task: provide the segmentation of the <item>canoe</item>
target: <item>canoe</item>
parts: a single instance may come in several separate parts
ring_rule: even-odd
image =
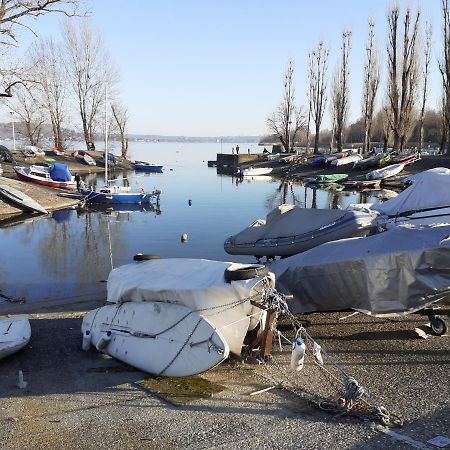
[[[319,183],[323,184],[328,183],[333,183],[340,182],[348,178],[348,174],[331,174],[325,175],[327,174],[323,175],[314,175],[305,179],[305,181],[309,182],[310,183]]]
[[[366,179],[369,180],[382,180],[396,175],[401,172],[404,168],[405,164],[401,163],[403,164],[395,164],[387,166],[383,168],[372,171],[366,174]]]
[[[11,318],[0,319],[0,359],[16,352],[27,345],[31,336],[31,327],[28,318],[24,317],[17,317]]]
[[[226,359],[229,355],[229,346],[220,332],[208,320],[184,305],[173,303],[151,302],[130,302],[105,306],[88,313],[82,323],[83,340],[86,347],[88,343],[103,352],[132,366],[151,374],[178,377],[196,375],[212,368]]]
[[[36,201],[30,197],[19,190],[7,185],[0,185],[0,195],[8,200],[26,211],[34,212],[38,212],[43,214],[47,214],[49,212],[44,208]]]

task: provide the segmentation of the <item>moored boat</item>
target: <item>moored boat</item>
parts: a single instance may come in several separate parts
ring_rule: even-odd
[[[51,167],[39,165],[33,165],[28,167],[20,166],[14,166],[13,168],[20,180],[34,183],[46,186],[63,189],[72,190],[76,188],[76,184],[73,177],[68,169],[67,165],[59,163],[54,163]]]
[[[153,202],[159,202],[161,191],[157,190],[150,192],[146,192],[143,190],[140,192],[132,192],[130,187],[114,186],[106,186],[97,190],[81,189],[81,193],[85,200],[90,203],[113,204],[141,204]]]
[[[272,172],[273,169],[268,167],[253,167],[251,166],[247,168],[240,168],[238,172],[238,174],[245,177],[248,176],[255,176],[266,175]]]
[[[27,317],[13,317],[9,318],[0,318],[0,359],[10,355],[18,351],[27,345],[31,337],[31,329],[29,321]]]
[[[49,212],[44,208],[36,201],[30,197],[19,190],[12,187],[8,185],[0,185],[0,195],[16,205],[20,208],[26,211],[34,212],[38,212],[43,214],[47,214]]]
[[[133,165],[135,170],[149,172],[162,172],[163,166],[164,165],[160,165],[143,161],[135,161]]]

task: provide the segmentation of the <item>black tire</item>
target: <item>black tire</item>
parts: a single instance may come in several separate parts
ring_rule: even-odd
[[[430,321],[431,328],[434,335],[441,336],[447,333],[447,326],[445,322],[441,318],[437,317],[436,317],[431,320]]]
[[[266,276],[269,272],[267,267],[263,265],[259,264],[253,264],[244,267],[233,270],[228,268],[224,271],[224,277],[227,282],[252,279],[257,276]]]
[[[161,257],[159,255],[145,254],[140,253],[133,256],[133,258],[134,261],[143,261],[150,260],[161,259]]]

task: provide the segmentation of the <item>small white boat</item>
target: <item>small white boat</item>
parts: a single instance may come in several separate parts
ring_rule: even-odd
[[[107,305],[86,315],[82,324],[83,348],[88,349],[92,344],[99,350],[149,373],[168,376],[188,376],[208,370],[226,359],[229,353],[240,355],[246,333],[265,321],[266,312],[253,304],[260,302],[275,283],[273,276],[263,266],[235,264],[225,262],[194,259],[147,259],[146,255],[135,255],[136,262],[115,269],[110,273],[107,286]]]
[[[79,162],[92,166],[96,166],[96,162],[95,161],[87,152],[83,151],[79,150],[81,151],[75,151],[73,154],[73,155]]]
[[[44,208],[36,201],[21,191],[10,186],[6,185],[0,185],[0,196],[2,196],[11,202],[17,205],[22,209],[26,211],[34,212],[38,212],[43,214],[47,214],[49,212]]]
[[[253,167],[249,167],[244,169],[239,169],[239,173],[240,175],[245,177],[250,176],[257,176],[266,175],[272,172],[272,168],[263,167],[257,168]]]
[[[6,318],[0,319],[0,359],[16,352],[27,345],[31,337],[31,327],[28,318],[24,317],[15,317],[11,318]]]
[[[157,375],[172,376],[191,376],[207,371],[223,361],[229,356],[229,346],[220,332],[205,318],[186,306],[174,303],[169,303],[161,302],[132,302],[108,305],[88,313],[85,317],[82,324],[83,339],[95,347],[111,356],[143,371]]]
[[[375,180],[379,179],[380,180],[388,178],[396,175],[400,173],[404,168],[405,164],[401,163],[399,164],[393,164],[380,169],[374,170],[366,174],[366,179],[369,180]]]
[[[338,166],[346,165],[348,164],[355,163],[358,161],[362,160],[363,158],[361,155],[357,154],[354,154],[341,158],[336,159],[332,161],[331,160],[331,165]]]
[[[24,146],[22,152],[24,155],[25,156],[45,156],[45,152],[41,149],[35,146],[31,145],[26,145],[28,146]]]

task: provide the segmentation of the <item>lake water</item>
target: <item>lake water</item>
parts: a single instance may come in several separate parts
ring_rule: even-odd
[[[339,206],[345,208],[348,204],[376,200],[375,194],[363,197],[356,193],[337,193],[318,190],[313,196],[313,190],[298,184],[281,184],[279,180],[267,177],[239,180],[227,175],[218,175],[215,168],[207,168],[207,160],[216,160],[216,154],[221,152],[221,145],[213,143],[138,143],[130,144],[130,158],[165,164],[163,173],[147,174],[131,171],[111,174],[115,184],[129,183],[133,190],[158,188],[162,191],[159,209],[139,208],[133,210],[124,204],[121,211],[99,210],[94,209],[57,211],[49,216],[0,229],[0,314],[3,294],[14,299],[23,298],[27,303],[48,300],[72,300],[95,294],[104,295],[106,280],[111,268],[131,262],[133,255],[140,252],[159,255],[163,257],[200,258],[228,261],[255,262],[254,258],[227,255],[223,249],[223,242],[230,235],[239,231],[284,202],[323,208]],[[86,182],[104,185],[104,174],[86,175]],[[239,143],[241,151],[261,152],[261,148],[254,144]],[[223,153],[231,153],[231,144],[222,144]],[[186,232],[188,238],[184,244],[180,236]]]

